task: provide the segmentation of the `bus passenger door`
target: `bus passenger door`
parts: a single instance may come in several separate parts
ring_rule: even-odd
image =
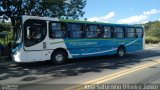
[[[43,42],[46,36],[47,32],[47,26],[45,21],[39,20],[33,20],[29,19],[31,20],[27,20],[24,25],[24,37],[25,35],[24,39],[25,49],[27,56],[27,60],[28,62],[35,61],[42,61],[42,53],[44,46],[43,47],[44,43],[45,42]]]

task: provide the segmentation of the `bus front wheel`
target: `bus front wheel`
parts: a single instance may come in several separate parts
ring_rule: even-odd
[[[124,57],[126,52],[125,47],[119,47],[117,51],[117,56],[120,57]]]
[[[67,58],[67,56],[65,52],[60,50],[56,51],[52,54],[51,59],[52,63],[56,64],[60,64],[64,63]]]

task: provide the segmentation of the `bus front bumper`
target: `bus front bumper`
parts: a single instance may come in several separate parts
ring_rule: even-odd
[[[17,62],[22,62],[22,58],[20,52],[17,52],[11,55],[12,56],[12,60],[16,61]]]

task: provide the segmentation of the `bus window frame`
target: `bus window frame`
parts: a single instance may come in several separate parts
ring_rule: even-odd
[[[46,37],[47,36],[47,22],[45,20],[38,20],[38,19],[29,19],[24,22],[24,25],[23,25],[24,27],[23,27],[23,31],[25,32],[23,34],[24,45],[25,47],[30,47],[35,45],[41,43],[43,40],[45,40]],[[28,42],[27,41],[32,41],[32,40],[27,39],[26,35],[27,36],[27,31],[26,28],[29,26],[31,27],[36,27],[36,26],[34,26],[34,23],[37,23],[43,25],[42,27],[45,28],[45,34],[44,37],[42,38],[42,35],[41,35],[41,40],[33,44],[29,45],[27,44]],[[40,28],[42,32],[42,28]],[[41,33],[42,34],[42,33]],[[33,40],[34,40],[34,39]]]
[[[136,38],[144,38],[144,29],[141,27],[135,27],[135,30]],[[141,34],[142,33],[141,37],[138,37],[137,32],[136,28],[137,29],[138,28],[142,30]],[[140,33],[139,31],[138,33]]]
[[[102,29],[100,24],[86,24],[85,27],[85,33],[84,34],[86,39],[96,39],[94,38],[98,39],[96,38],[102,38],[102,34],[101,36],[102,32]],[[99,32],[97,36],[98,37],[87,37],[86,33],[87,35],[87,32]],[[89,27],[90,26],[97,26],[97,30],[99,29],[99,31],[86,31],[88,30],[86,29],[90,30],[88,29]]]
[[[125,26],[113,26],[113,37],[118,39],[122,39],[125,38]],[[122,27],[123,31],[124,32],[119,32],[117,33],[122,33],[123,35],[123,37],[117,37],[116,33],[117,34],[116,32],[115,34],[116,29],[115,28],[117,27]]]
[[[136,28],[134,27],[129,27],[131,26],[125,28],[125,37],[128,38],[136,38]],[[134,37],[128,37],[128,34],[127,29],[129,28],[134,28],[134,32],[128,32],[130,33],[134,33]]]
[[[102,33],[101,37],[105,39],[110,39],[113,38],[113,33],[114,31],[113,26],[105,25],[104,24],[101,28],[101,33]],[[104,37],[104,31],[105,33],[104,28],[105,27],[110,27],[110,29],[111,37],[107,37],[107,38]]]
[[[68,22],[66,25],[66,28],[68,35],[67,34],[68,38],[73,39],[78,39],[85,38],[84,35],[85,37],[84,33],[85,35],[85,24],[81,23]],[[68,26],[69,24],[73,24],[80,25],[80,29],[82,30],[69,30]],[[82,35],[81,37],[71,37],[70,35],[70,31],[76,31],[74,32],[79,31],[81,31]]]
[[[48,35],[49,39],[63,39],[68,37],[68,32],[66,28],[67,28],[66,25],[68,23],[57,21],[49,21],[48,26],[49,24],[49,31],[48,29],[49,34]],[[61,27],[61,30],[53,30],[56,31],[60,31],[66,33],[64,35],[66,36],[60,37],[54,37],[56,36],[52,37],[51,36],[52,25],[51,24],[53,23],[60,23]],[[62,25],[64,25],[64,30],[62,29]],[[52,33],[53,33],[53,32],[52,31]]]

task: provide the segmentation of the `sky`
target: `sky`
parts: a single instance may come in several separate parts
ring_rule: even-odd
[[[154,21],[159,20],[160,22],[160,0],[87,0],[87,1],[86,5],[84,9],[85,13],[83,17],[83,18],[87,18],[88,21],[107,22],[110,23],[120,23],[133,24],[146,23],[150,21]]]

